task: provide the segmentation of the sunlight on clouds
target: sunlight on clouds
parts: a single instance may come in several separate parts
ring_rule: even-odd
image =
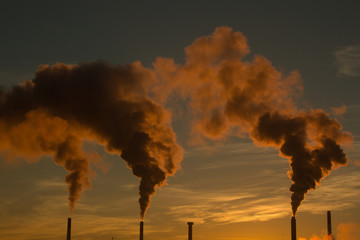
[[[279,156],[278,151],[271,147],[263,148],[259,148],[254,145],[250,140],[245,140],[243,139],[238,141],[240,142],[229,144],[216,144],[209,146],[192,147],[185,152],[185,160],[192,160],[193,164],[192,170],[200,171],[212,169],[228,168],[237,168],[247,166],[262,166],[276,164],[282,164],[287,162],[287,160]],[[197,165],[196,163],[199,162],[199,159],[204,159],[205,157],[206,161],[201,161],[201,164]],[[210,150],[211,154],[208,154]]]
[[[63,212],[68,213],[67,202],[63,200],[66,199],[66,193],[62,196],[54,196],[42,197],[42,199],[37,199],[38,203],[33,206],[33,210],[30,215],[26,213],[22,215],[20,214],[11,217],[10,221],[1,222],[5,229],[1,231],[3,235],[8,237],[8,239],[28,239],[35,236],[39,239],[50,239],[57,235],[61,234],[62,230],[58,227],[62,225],[65,226],[65,222],[64,224],[58,216],[64,215]]]
[[[196,223],[197,231],[206,231],[197,228],[210,225],[216,227],[234,224],[240,225],[250,223],[260,224],[277,219],[290,217],[289,187],[290,181],[286,175],[288,164],[287,160],[282,158],[272,148],[258,149],[251,143],[230,145],[219,145],[213,155],[208,158],[198,158],[204,150],[198,148],[188,153],[188,158],[184,161],[196,161],[195,167],[187,168],[186,172],[171,179],[168,185],[161,189],[155,197],[145,221],[146,234],[149,239],[156,236],[160,239],[166,239],[170,236],[174,239],[186,239],[187,227],[185,222],[192,221]],[[60,240],[65,238],[66,230],[66,218],[68,217],[66,185],[62,177],[36,180],[27,190],[16,196],[16,200],[9,197],[2,199],[0,208],[5,218],[8,210],[17,213],[11,215],[11,219],[0,227],[3,236],[10,240],[14,239],[28,239],[32,236],[42,240],[49,239]],[[88,240],[109,239],[114,236],[118,239],[128,240],[137,238],[138,228],[138,208],[137,181],[133,179],[122,183],[105,190],[100,177],[94,184],[94,191],[85,191],[77,206],[73,215],[73,238]],[[339,211],[353,207],[357,204],[360,194],[360,178],[357,165],[351,164],[346,167],[337,169],[334,173],[324,179],[318,189],[310,192],[300,209],[301,212],[320,213],[330,209]],[[355,140],[353,148],[347,150],[352,159],[359,156],[358,149],[359,141]],[[213,179],[218,170],[223,167],[228,169],[226,176]],[[27,199],[30,203],[26,213],[22,214],[21,199]],[[252,239],[227,236],[222,238],[215,236],[210,239]],[[106,179],[106,184],[114,180]],[[102,195],[109,191],[109,195]]]
[[[57,240],[64,239],[66,235],[66,223],[68,215],[67,196],[66,185],[62,178],[51,178],[49,179],[41,179],[30,183],[31,188],[20,194],[15,198],[4,197],[4,201],[2,200],[0,208],[2,215],[2,219],[0,229],[2,238],[9,240],[16,239],[52,239]],[[137,193],[135,190],[134,197],[126,195],[119,199],[115,197],[116,201],[107,198],[104,203],[104,199],[96,197],[88,197],[89,192],[85,192],[83,197],[79,202],[76,210],[72,215],[73,220],[72,235],[78,239],[88,240],[103,239],[101,238],[109,239],[113,236],[118,236],[118,239],[132,239],[137,235],[138,227],[138,214]],[[132,217],[128,214],[119,214],[119,210],[120,206],[125,206],[130,203],[134,203],[134,209],[127,207],[137,213]],[[3,221],[6,217],[7,221]]]
[[[221,143],[214,143],[210,145],[204,146],[189,147],[185,152],[184,156],[185,158],[194,157],[203,157],[207,155],[217,155],[226,153],[226,155],[244,156],[260,157],[272,155],[272,154],[278,156],[278,151],[275,149],[270,147],[264,148],[259,148],[254,145],[251,140],[247,139],[238,139],[236,143],[227,144]]]
[[[41,199],[41,204],[34,206],[34,213],[30,216],[17,216],[13,221],[3,222],[4,229],[2,231],[2,236],[6,236],[9,239],[28,239],[36,237],[36,239],[63,239],[66,234],[66,222],[68,210],[65,199],[67,195],[65,194],[62,196],[55,196],[45,197]],[[115,235],[122,236],[122,239],[127,239],[124,236],[135,238],[138,228],[138,218],[136,217],[132,218],[128,216],[121,217],[121,216],[112,217],[108,216],[102,216],[97,210],[102,208],[98,206],[88,206],[80,202],[79,207],[83,209],[76,212],[87,212],[84,214],[73,214],[72,225],[72,235],[78,239],[98,239],[105,236],[108,238]]]
[[[342,175],[334,173],[323,180],[322,186],[318,186],[318,188],[314,191],[309,192],[309,193],[301,208],[304,211],[308,211],[314,213],[320,213],[325,211],[329,209],[336,210],[341,210],[352,207],[357,204],[360,196],[360,176],[359,172],[354,169],[350,170],[348,166],[347,169],[339,169],[336,171],[343,171]]]
[[[167,187],[167,196],[163,196],[161,197],[173,199],[172,195],[177,197],[173,200],[173,204],[169,208],[168,214],[179,221],[184,222],[190,220],[199,223],[203,223],[207,221],[221,223],[229,223],[253,221],[264,221],[275,218],[288,215],[290,207],[288,201],[288,196],[275,196],[278,192],[274,191],[275,195],[270,193],[268,197],[261,198],[259,194],[255,192],[238,192],[233,189],[231,191],[213,192],[197,191],[186,189],[179,187]],[[182,200],[180,201],[176,201],[177,198]]]
[[[49,188],[54,189],[54,188],[65,189],[67,188],[67,186],[63,179],[55,178],[51,179],[46,179],[40,180],[36,182],[35,183],[38,189],[43,189],[45,190]]]
[[[171,184],[162,191],[159,192],[159,203],[164,199],[172,203],[163,214],[167,214],[181,222],[192,221],[199,223],[212,222],[212,223],[223,224],[243,222],[265,221],[290,216],[290,210],[288,183],[284,183],[284,175],[271,169],[260,169],[256,178],[247,177],[249,183],[242,186],[237,185],[233,183],[226,186],[225,190],[213,189],[210,183],[199,186],[203,190],[193,189],[191,184],[187,186]],[[325,178],[315,191],[310,191],[308,196],[299,210],[316,214],[321,213],[329,209],[336,210],[340,210],[347,209],[356,205],[360,196],[360,176],[357,170],[350,166],[336,170],[332,175]],[[206,171],[210,169],[204,169],[201,171]]]

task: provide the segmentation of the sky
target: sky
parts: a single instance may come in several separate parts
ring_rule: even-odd
[[[207,67],[204,79],[211,78],[224,59],[240,67],[252,66],[253,72],[263,68],[273,77],[260,99],[268,94],[281,116],[297,116],[302,119],[311,119],[315,109],[321,109],[341,123],[342,129],[335,128],[321,130],[321,134],[328,136],[334,131],[343,131],[335,136],[347,156],[347,166],[337,165],[315,188],[307,193],[296,214],[298,240],[322,239],[326,233],[326,211],[331,209],[334,235],[338,240],[360,239],[360,103],[358,95],[360,88],[360,43],[358,3],[354,1],[337,2],[333,1],[300,2],[278,1],[81,1],[12,1],[0,0],[0,84],[3,92],[12,92],[12,85],[31,86],[24,84],[24,80],[34,81],[41,103],[27,116],[29,127],[22,131],[17,119],[5,119],[7,113],[1,105],[0,170],[0,239],[65,239],[67,218],[72,217],[72,239],[133,239],[138,237],[139,221],[139,178],[148,179],[136,170],[137,178],[131,171],[136,169],[137,155],[141,149],[133,150],[123,136],[115,133],[130,131],[135,124],[115,120],[124,119],[110,111],[101,110],[111,106],[128,109],[130,100],[148,119],[139,124],[142,130],[171,149],[171,158],[153,141],[154,155],[162,159],[159,169],[167,177],[166,181],[160,180],[145,214],[145,239],[187,239],[187,221],[193,221],[193,240],[275,240],[290,239],[290,220],[292,213],[289,171],[289,159],[279,155],[280,143],[273,142],[262,135],[256,122],[241,120],[242,112],[219,116],[227,123],[217,128],[207,128],[207,123],[219,123],[215,121],[207,122],[208,111],[221,108],[224,100],[207,93],[196,92],[204,87],[192,76]],[[104,71],[133,77],[132,83],[119,83],[125,97],[103,95],[90,91],[86,82],[92,75]],[[64,93],[61,99],[52,98],[62,86],[62,75],[58,78],[57,72],[71,72],[77,69],[99,69],[86,75],[74,75],[65,86],[76,80],[83,83]],[[67,138],[54,150],[32,145],[36,131],[44,128],[52,134],[39,135],[42,139]],[[75,171],[63,152],[72,152],[76,161],[91,164],[80,171],[80,178],[64,181],[65,175]],[[68,184],[80,184],[81,190],[73,192],[74,200],[73,212],[69,212]],[[227,43],[210,42],[217,37],[230,36],[237,41],[227,49]],[[114,117],[115,125],[101,125],[100,112]],[[56,86],[41,85],[48,78],[60,79]],[[88,105],[90,113],[75,110]],[[352,140],[347,139],[343,132],[351,132]],[[172,78],[167,79],[168,68],[172,69]],[[106,85],[103,89],[105,93],[112,88]],[[153,82],[160,88],[150,88]],[[119,97],[123,105],[116,105]],[[213,57],[214,61],[209,63],[207,59]]]

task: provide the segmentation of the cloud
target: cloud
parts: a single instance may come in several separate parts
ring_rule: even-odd
[[[224,224],[242,222],[248,222],[265,221],[290,216],[286,177],[278,171],[274,173],[270,171],[260,174],[256,173],[256,178],[252,178],[251,173],[247,174],[239,171],[239,175],[246,174],[243,177],[229,181],[225,180],[219,183],[222,186],[226,186],[226,188],[215,188],[210,180],[194,188],[191,183],[178,185],[173,183],[160,191],[155,204],[161,207],[158,213],[152,213],[152,216],[157,215],[162,218],[171,218],[180,222],[189,221],[193,221],[199,223]],[[335,170],[334,174],[325,179],[321,186],[319,186],[318,191],[311,192],[304,201],[302,212],[306,212],[314,214],[322,213],[330,209],[336,211],[341,211],[357,206],[360,195],[360,176],[357,170],[349,166],[348,168],[343,168]],[[206,174],[214,169],[203,169],[201,170],[195,170],[196,174]],[[241,185],[242,179],[246,179],[248,184]],[[165,204],[165,198],[167,203],[171,202],[170,206]],[[198,184],[197,179],[192,179]],[[276,165],[278,169],[281,165]]]
[[[54,178],[52,179],[40,180],[34,183],[36,185],[37,189],[44,189],[46,190],[55,188],[64,189],[66,188],[66,184],[64,183],[62,179],[58,179]]]
[[[259,194],[244,191],[240,194],[236,191],[231,192],[229,191],[217,192],[217,197],[211,192],[202,192],[182,189],[180,188],[172,188],[169,192],[181,198],[183,202],[178,202],[169,208],[169,214],[174,218],[181,222],[190,220],[199,223],[209,222],[225,224],[226,223],[246,222],[257,221],[264,221],[288,215],[288,205],[287,196],[284,196],[276,194],[273,196],[265,198],[259,198]]]
[[[348,167],[347,170],[342,173],[334,173],[334,175],[329,177],[324,181],[322,185],[318,187],[317,191],[309,193],[307,198],[303,205],[303,211],[308,211],[315,214],[323,212],[330,209],[335,210],[343,210],[355,206],[358,202],[360,195],[360,177],[356,168],[352,168]],[[344,169],[339,169],[336,171],[340,171]],[[346,178],[342,177],[346,174]]]
[[[1,231],[0,238],[9,240],[22,239],[37,239],[45,240],[50,239],[59,240],[64,238],[66,234],[67,204],[63,200],[66,196],[66,184],[59,179],[42,179],[31,184],[33,188],[19,197],[0,205],[0,209],[3,215],[0,226]],[[77,239],[91,240],[102,239],[109,239],[113,236],[119,239],[124,239],[128,240],[133,239],[137,236],[138,228],[138,219],[137,215],[126,213],[118,206],[125,206],[131,213],[136,213],[137,209],[136,198],[136,192],[131,196],[126,195],[113,201],[107,200],[104,205],[104,199],[100,198],[100,200],[86,194],[84,194],[85,201],[79,201],[72,220],[72,236]],[[65,191],[58,191],[61,187]]]
[[[360,45],[352,45],[350,46],[342,47],[335,51],[336,63],[338,67],[338,71],[340,75],[341,74],[351,76],[360,76]]]
[[[331,108],[332,112],[335,116],[341,116],[345,113],[347,108],[346,107],[343,103],[341,107],[337,107]]]

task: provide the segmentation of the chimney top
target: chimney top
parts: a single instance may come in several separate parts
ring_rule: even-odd
[[[188,225],[193,225],[195,223],[191,222],[187,222]]]

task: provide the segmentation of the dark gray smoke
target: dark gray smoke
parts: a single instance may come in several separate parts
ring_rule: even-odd
[[[347,159],[340,145],[351,142],[351,133],[343,132],[341,124],[322,110],[302,110],[297,108],[294,99],[302,93],[303,87],[299,73],[294,71],[285,76],[271,65],[270,61],[257,54],[251,61],[243,60],[250,50],[245,36],[227,27],[218,27],[212,35],[198,38],[189,46],[185,48],[186,60],[185,64],[177,64],[171,58],[159,58],[155,61],[151,70],[142,67],[140,63],[135,63],[124,66],[115,66],[102,63],[92,63],[70,66],[62,64],[41,67],[32,81],[27,81],[7,92],[0,92],[0,128],[4,133],[1,137],[0,149],[8,149],[9,160],[15,152],[32,157],[38,153],[55,155],[55,160],[71,173],[67,178],[72,203],[78,196],[83,186],[89,185],[89,165],[80,148],[82,139],[93,139],[106,146],[108,151],[120,154],[134,174],[141,179],[139,190],[140,195],[141,217],[143,217],[156,186],[163,185],[168,175],[173,174],[182,158],[182,149],[176,144],[174,131],[169,127],[170,114],[148,96],[148,92],[159,102],[165,102],[171,94],[176,93],[187,101],[193,114],[192,127],[193,143],[204,143],[206,138],[216,140],[232,135],[251,137],[256,144],[277,147],[282,155],[290,160],[291,172],[292,211],[294,215],[307,192],[315,187],[323,177],[329,174],[334,165],[346,165]]]
[[[292,117],[278,114],[280,113],[266,114],[261,116],[252,133],[252,137],[258,141],[280,146],[280,151],[282,155],[289,158],[292,171],[290,177],[293,182],[290,188],[292,193],[291,200],[293,216],[295,214],[306,193],[311,189],[315,189],[322,178],[329,174],[334,164],[343,165],[347,164],[347,159],[343,151],[337,142],[342,140],[345,136],[341,132],[341,126],[336,120],[330,119],[328,115],[322,111],[318,110],[316,111],[309,111]],[[309,145],[308,140],[313,139],[319,144],[313,145]],[[311,128],[313,136],[308,135]],[[324,132],[319,128],[323,128]]]
[[[65,179],[69,186],[69,204],[71,211],[84,186],[90,186],[89,175],[89,161],[81,150],[81,144],[84,139],[94,140],[106,146],[107,151],[117,153],[124,159],[134,175],[140,178],[140,187],[139,187],[141,215],[142,219],[150,202],[150,198],[155,192],[155,188],[164,184],[168,175],[174,174],[182,158],[182,149],[176,143],[176,135],[169,126],[169,113],[147,96],[146,89],[147,83],[151,78],[151,72],[143,67],[138,63],[129,64],[125,66],[117,66],[99,62],[71,66],[59,63],[52,66],[41,66],[32,81],[27,81],[7,92],[1,92],[0,99],[0,125],[3,132],[1,139],[1,150],[9,149],[10,155],[24,155],[29,159],[44,154],[52,154],[56,162],[64,167],[69,173]]]
[[[170,93],[174,92],[187,99],[194,115],[193,126],[193,143],[204,144],[206,138],[217,140],[234,134],[241,137],[251,137],[256,144],[264,146],[273,146],[279,149],[281,155],[289,159],[292,171],[289,176],[293,182],[290,189],[292,193],[292,210],[294,215],[308,190],[314,189],[323,177],[329,174],[334,165],[345,165],[347,160],[340,144],[348,143],[352,141],[351,133],[343,132],[340,123],[321,110],[298,110],[293,100],[302,93],[303,87],[299,74],[295,70],[286,76],[274,68],[268,60],[257,54],[250,62],[242,58],[249,53],[246,37],[239,32],[233,32],[229,27],[218,27],[213,34],[196,39],[192,44],[185,49],[187,61],[183,64],[176,64],[173,59],[158,58],[154,65],[155,70],[159,79],[159,84],[153,89],[160,100],[165,101]]]

